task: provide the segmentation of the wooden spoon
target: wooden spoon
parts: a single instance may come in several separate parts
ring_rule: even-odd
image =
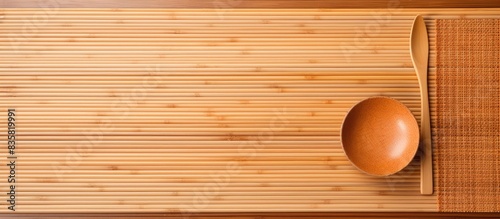
[[[429,50],[428,39],[428,35],[425,22],[421,15],[417,15],[413,23],[410,40],[410,48],[411,58],[418,77],[420,87],[421,99],[421,113],[420,140],[422,148],[423,148],[421,156],[421,194],[430,195],[433,193],[433,176],[432,157],[431,134],[430,120],[427,77]]]

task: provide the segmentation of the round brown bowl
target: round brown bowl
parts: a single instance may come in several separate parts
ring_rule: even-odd
[[[415,155],[419,144],[419,128],[416,119],[407,107],[400,102],[394,99],[386,97],[372,97],[367,99],[363,100],[352,107],[344,119],[341,130],[341,141],[344,152],[353,165],[362,171],[371,175],[381,176],[385,176],[393,174],[401,170],[408,165]]]

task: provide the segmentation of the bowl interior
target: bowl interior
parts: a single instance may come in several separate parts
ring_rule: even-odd
[[[395,99],[384,97],[373,97],[364,100],[355,105],[348,113],[344,120],[341,131],[341,140],[344,152],[353,165],[362,171],[372,175],[384,176],[396,173],[408,165],[415,155],[419,142],[419,129],[416,119],[407,107]]]

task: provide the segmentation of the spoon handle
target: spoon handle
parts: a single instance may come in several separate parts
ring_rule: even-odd
[[[421,153],[421,194],[428,195],[433,194],[433,170],[432,157],[431,134],[431,130],[428,95],[427,85],[422,86],[422,95],[421,124],[421,142],[423,149]]]
[[[424,19],[421,15],[417,15],[413,23],[410,41],[410,51],[415,70],[417,74],[420,87],[421,99],[421,128],[420,132],[421,138],[420,145],[423,150],[421,152],[421,194],[430,195],[433,193],[433,170],[432,157],[431,134],[430,114],[429,109],[427,72],[428,68],[428,55],[429,51],[428,42],[428,35]]]

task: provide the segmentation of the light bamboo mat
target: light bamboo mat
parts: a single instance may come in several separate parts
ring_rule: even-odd
[[[350,211],[437,211],[437,196],[421,196],[419,192],[419,164],[417,160],[399,174],[385,178],[371,177],[357,171],[344,156],[339,141],[339,130],[342,118],[350,107],[358,101],[372,95],[386,95],[400,100],[408,106],[419,120],[419,88],[409,55],[409,34],[413,18],[418,13],[426,13],[431,41],[431,58],[430,81],[432,112],[434,116],[435,72],[434,18],[500,17],[500,10],[394,10],[266,10],[248,9],[234,10],[80,9],[6,9],[0,12],[0,108],[5,114],[5,121],[0,123],[1,129],[7,131],[7,108],[16,108],[16,212],[203,212]],[[3,179],[0,184],[3,199],[7,199],[8,181]],[[7,149],[5,145],[0,160],[7,164]],[[1,165],[2,176],[8,178],[8,166]],[[8,204],[3,200],[1,212],[8,212]],[[0,134],[7,139],[6,131]]]

